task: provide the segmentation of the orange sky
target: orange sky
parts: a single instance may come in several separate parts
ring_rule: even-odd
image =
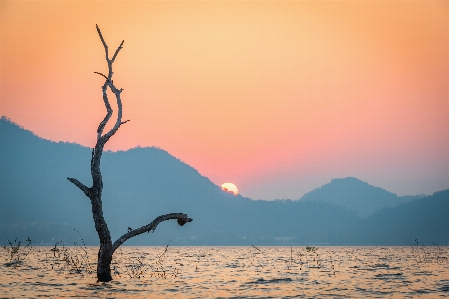
[[[105,112],[101,96],[102,77],[92,73],[107,71],[103,48],[94,26],[98,24],[112,52],[125,39],[124,47],[114,65],[114,82],[123,92],[124,119],[130,119],[109,142],[107,149],[124,150],[140,145],[161,147],[195,168],[218,185],[230,181],[237,185],[241,195],[257,199],[296,198],[336,177],[353,176],[401,195],[433,192],[449,186],[449,1],[292,1],[288,2],[228,1],[217,2],[97,1],[1,1],[0,80],[0,113],[45,139],[74,142],[93,147],[96,129]]]

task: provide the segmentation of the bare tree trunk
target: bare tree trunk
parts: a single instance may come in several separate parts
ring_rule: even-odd
[[[114,135],[121,125],[129,121],[122,121],[122,105],[120,96],[123,89],[117,89],[113,83],[112,77],[113,73],[112,69],[112,65],[119,52],[122,48],[124,42],[123,40],[111,59],[109,59],[108,51],[108,47],[97,24],[96,28],[106,53],[106,60],[108,64],[108,76],[98,72],[97,73],[107,79],[102,87],[103,97],[107,113],[97,130],[97,141],[95,146],[92,151],[91,165],[92,187],[87,187],[76,179],[72,178],[67,179],[81,189],[90,200],[92,205],[92,211],[95,227],[100,240],[100,248],[98,253],[97,272],[98,281],[107,282],[112,280],[110,265],[112,261],[113,254],[117,248],[130,238],[145,232],[154,231],[159,223],[166,220],[177,219],[179,226],[192,221],[186,214],[180,213],[174,213],[163,215],[158,217],[149,224],[127,232],[112,244],[111,236],[106,222],[103,216],[102,203],[102,191],[103,185],[100,167],[100,162],[104,146],[109,139]],[[108,100],[107,92],[108,86],[114,94],[116,98],[118,108],[117,119],[112,129],[108,132],[103,134],[104,129],[112,115],[113,111]]]

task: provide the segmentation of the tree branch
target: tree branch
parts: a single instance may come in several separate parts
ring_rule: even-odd
[[[113,136],[122,124],[128,121],[123,122],[121,121],[122,115],[122,105],[120,95],[123,89],[117,89],[113,83],[112,77],[113,73],[112,69],[112,65],[116,58],[120,50],[123,48],[124,40],[121,43],[115,52],[111,61],[108,56],[108,47],[102,35],[98,25],[96,25],[97,31],[99,35],[106,52],[106,58],[108,65],[108,76],[105,75],[99,72],[94,72],[106,78],[106,81],[102,88],[103,92],[103,99],[107,110],[107,114],[103,120],[100,124],[97,130],[97,143],[102,139],[101,141],[103,144],[107,142],[111,136]],[[103,131],[113,112],[108,99],[107,91],[108,86],[116,97],[118,109],[117,118],[116,122],[112,129],[107,133],[103,135]]]
[[[178,224],[182,227],[185,223],[193,221],[186,215],[188,214],[178,213],[171,213],[159,216],[149,224],[141,227],[137,229],[131,230],[123,235],[113,243],[113,252],[127,240],[133,237],[141,234],[147,232],[154,231],[159,223],[163,221],[173,219],[177,219]]]
[[[122,123],[121,118],[122,120],[122,104],[120,95],[122,90],[123,89],[118,90],[111,81],[108,84],[111,90],[115,95],[117,102],[117,106],[118,110],[116,123],[115,124],[113,128],[107,133],[102,137],[104,138],[106,142],[110,137],[114,135],[115,133],[119,128]]]
[[[97,24],[96,23],[96,28],[101,40],[103,45],[105,49],[106,57],[107,62],[109,62],[108,53],[108,47],[105,41]]]
[[[99,72],[93,72],[102,76],[108,81],[109,80],[107,76]]]
[[[111,65],[113,63],[118,53],[123,47],[122,48],[124,41],[123,39],[121,43],[114,54],[112,59],[110,61]]]
[[[103,95],[103,99],[107,112],[107,113],[103,120],[100,124],[97,130],[97,142],[98,144],[98,140],[101,138],[104,128],[112,115],[113,111],[110,105],[107,94],[107,88],[109,84],[108,80],[110,79],[106,78],[106,81],[102,87]]]
[[[90,198],[90,188],[89,188],[77,180],[78,179],[72,178],[67,178],[67,179],[79,188],[84,192],[86,196]]]

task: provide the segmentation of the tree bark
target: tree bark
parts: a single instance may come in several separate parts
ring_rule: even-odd
[[[130,238],[145,232],[154,231],[159,223],[166,220],[177,219],[179,226],[192,221],[186,214],[178,213],[173,213],[159,216],[149,224],[137,229],[129,231],[112,244],[110,232],[103,216],[102,203],[102,194],[103,184],[100,166],[100,162],[104,147],[107,141],[116,133],[120,126],[128,121],[122,121],[122,105],[120,96],[123,89],[117,89],[113,83],[112,77],[113,73],[112,69],[112,65],[123,45],[123,40],[110,60],[109,58],[108,47],[102,35],[98,25],[96,25],[97,32],[105,49],[106,59],[108,66],[108,76],[98,72],[94,72],[104,77],[106,80],[102,87],[103,99],[107,111],[106,115],[99,125],[97,131],[97,141],[95,146],[92,151],[91,164],[92,187],[88,187],[74,178],[66,178],[85,193],[86,196],[90,199],[92,207],[92,212],[95,226],[100,242],[100,248],[98,253],[97,272],[98,281],[103,282],[107,282],[112,280],[110,265],[112,261],[113,254],[117,248]],[[108,87],[113,92],[116,98],[118,110],[116,122],[113,127],[107,133],[103,134],[104,129],[111,117],[113,112],[108,99],[107,92]]]

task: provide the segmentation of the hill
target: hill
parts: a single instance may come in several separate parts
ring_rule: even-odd
[[[340,194],[359,194],[362,201],[367,200],[359,189],[374,189],[381,194],[390,194],[355,179],[333,180],[329,185],[309,193],[304,200],[257,201],[224,192],[195,169],[159,148],[135,148],[127,151],[105,152],[102,159],[104,215],[114,240],[124,233],[129,226],[135,228],[148,223],[159,215],[172,212],[185,212],[195,220],[182,228],[174,221],[163,222],[154,233],[141,235],[128,241],[125,245],[186,245],[302,245],[316,244],[343,245],[412,245],[415,237],[424,238],[424,232],[441,245],[449,244],[449,225],[442,215],[448,213],[448,192],[437,193],[432,196],[403,203],[391,208],[385,208],[362,220],[351,205],[344,206],[341,201],[328,202],[311,198],[324,190],[329,194],[340,188]],[[74,177],[89,186],[90,179],[90,163],[91,149],[72,143],[52,142],[41,138],[4,118],[0,118],[0,244],[6,244],[7,240],[17,237],[24,240],[29,236],[35,244],[53,244],[62,239],[66,244],[80,241],[80,233],[87,245],[98,245],[98,240],[93,222],[90,203],[83,193],[65,178]],[[427,219],[416,224],[412,219]],[[393,196],[389,195],[391,200],[398,200]]]
[[[448,215],[449,209],[449,189],[433,193],[433,195],[402,204],[390,209],[384,209],[361,222],[358,233],[354,238],[358,239],[360,243],[367,245],[386,244],[409,244],[410,240],[419,239],[419,244],[426,245],[430,245],[434,244],[441,245],[449,245],[449,219]]]
[[[424,197],[426,195],[406,196],[399,197],[395,194],[381,188],[373,186],[356,178],[350,177],[345,178],[331,180],[331,182],[304,195],[300,200],[307,201],[320,201],[335,204],[357,212],[360,217],[365,218],[386,207],[394,207],[405,202]]]

